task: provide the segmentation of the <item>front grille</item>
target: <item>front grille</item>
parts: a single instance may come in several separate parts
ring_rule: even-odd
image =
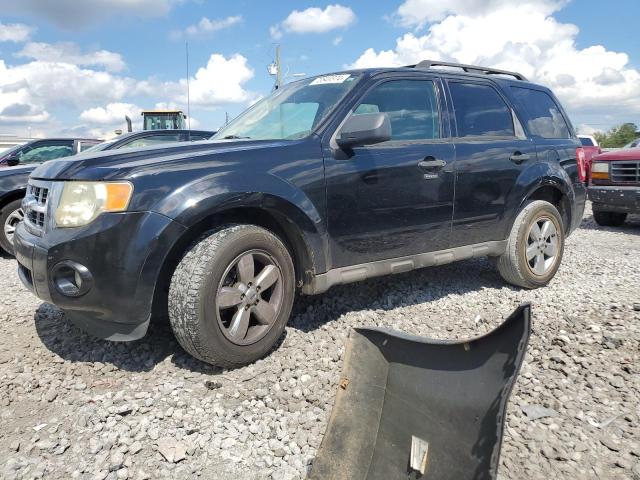
[[[633,160],[631,161],[617,161],[611,162],[611,181],[614,183],[640,183],[640,160]]]
[[[32,234],[40,235],[44,229],[47,219],[47,203],[49,196],[49,188],[47,183],[39,181],[30,180],[27,189],[25,198],[23,202],[23,206],[25,217],[25,226]]]

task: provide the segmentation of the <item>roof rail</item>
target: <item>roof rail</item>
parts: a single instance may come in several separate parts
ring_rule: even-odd
[[[417,64],[406,66],[410,68],[429,69],[435,66],[454,67],[459,68],[468,73],[476,73],[490,75],[506,75],[515,77],[518,80],[527,81],[526,77],[520,73],[497,69],[485,67],[464,64],[440,61],[428,60],[423,60]]]

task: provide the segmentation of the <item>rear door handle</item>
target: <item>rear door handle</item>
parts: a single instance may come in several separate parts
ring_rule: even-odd
[[[443,160],[439,160],[432,157],[426,157],[425,160],[419,162],[418,165],[421,168],[427,170],[438,170],[446,166],[447,162]]]
[[[514,163],[516,164],[520,164],[530,159],[530,155],[528,154],[524,154],[520,152],[516,152],[510,156],[510,160]]]

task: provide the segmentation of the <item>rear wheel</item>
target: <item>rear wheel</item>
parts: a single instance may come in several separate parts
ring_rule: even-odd
[[[538,200],[528,203],[515,220],[511,233],[508,239],[506,251],[497,261],[497,267],[502,277],[509,283],[526,288],[536,288],[546,285],[555,275],[560,265],[564,248],[564,234],[563,223],[559,212],[553,205],[545,201]]]
[[[602,226],[610,226],[614,227],[623,225],[627,217],[627,213],[612,212],[600,211],[594,211],[593,213],[594,219],[596,223]]]
[[[180,262],[172,278],[169,293],[169,316],[172,327],[178,341],[187,352],[205,362],[228,368],[246,365],[264,356],[273,346],[281,335],[290,315],[294,297],[295,281],[293,262],[285,245],[272,233],[260,227],[249,225],[232,225],[209,233],[193,245]]]
[[[24,214],[21,205],[22,200],[16,200],[5,205],[0,211],[0,225],[2,228],[0,231],[0,247],[8,253],[12,255],[14,254],[13,243],[13,239],[17,225],[24,219]]]

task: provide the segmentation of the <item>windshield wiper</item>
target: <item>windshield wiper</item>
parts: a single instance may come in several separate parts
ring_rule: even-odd
[[[225,139],[249,139],[252,137],[247,136],[229,135],[226,136],[222,138]]]

